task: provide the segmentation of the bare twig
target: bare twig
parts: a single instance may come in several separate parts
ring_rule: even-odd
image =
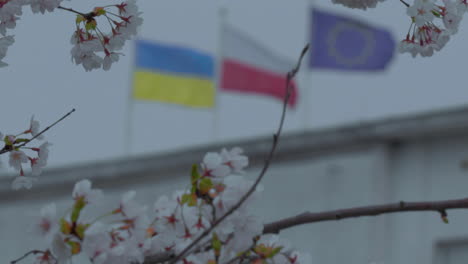
[[[411,6],[406,2],[407,1],[402,0],[399,1],[402,3],[407,7]]]
[[[61,7],[63,6],[59,6],[56,8],[60,9],[74,13],[82,16],[85,17],[88,15],[81,12],[75,10],[71,8]]]
[[[26,141],[21,144],[17,146],[14,146],[14,148],[7,148],[7,146],[0,150],[0,155],[8,152],[11,151],[16,148],[20,148],[25,146],[26,145],[30,142],[37,138],[54,126],[70,115],[74,112],[75,112],[75,109],[73,109],[52,124],[47,127],[41,131],[33,137],[27,141]]]
[[[49,252],[47,251],[36,250],[32,250],[26,253],[21,257],[17,259],[11,261],[10,264],[15,264],[20,261],[32,254],[34,255],[39,254],[49,254]]]
[[[269,153],[266,159],[263,167],[260,173],[257,177],[255,182],[251,187],[232,208],[219,218],[207,229],[200,235],[188,246],[183,250],[170,262],[171,264],[175,263],[182,258],[196,245],[204,238],[208,235],[222,222],[229,216],[239,208],[241,207],[244,202],[248,199],[255,190],[267,171],[275,153],[282,130],[286,113],[287,106],[291,93],[291,82],[299,70],[302,62],[303,58],[308,50],[310,44],[307,44],[303,49],[297,62],[294,68],[287,74],[285,87],[286,93],[284,98],[282,111],[280,121],[276,132],[273,137],[272,145]]]
[[[326,221],[330,221],[367,216],[375,216],[383,214],[406,212],[428,211],[432,211],[440,214],[442,220],[446,223],[448,223],[447,215],[446,211],[456,209],[464,209],[468,208],[468,198],[463,198],[463,199],[417,202],[402,202],[388,204],[367,206],[342,209],[330,211],[318,212],[305,212],[295,216],[286,218],[281,220],[269,223],[264,226],[264,234],[269,233],[278,233],[282,230],[300,225]]]

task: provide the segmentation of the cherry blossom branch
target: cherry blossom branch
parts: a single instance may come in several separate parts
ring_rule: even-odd
[[[17,146],[14,147],[16,148],[20,148],[23,147],[35,139],[40,136],[54,126],[66,118],[74,112],[76,112],[75,111],[74,107],[73,109],[56,121],[55,122],[44,129],[27,141]],[[7,145],[2,149],[0,151],[0,155],[8,152],[13,150],[14,148],[10,148],[12,147]]]
[[[15,260],[13,260],[9,263],[11,264],[15,264],[20,261],[32,254],[34,255],[39,254],[47,254],[47,251],[36,250],[32,250],[26,253],[21,257]]]
[[[462,209],[468,209],[468,196],[467,198],[459,199],[435,201],[413,202],[406,202],[402,201],[395,203],[341,209],[337,210],[318,212],[306,212],[266,224],[264,226],[263,234],[275,233],[276,234],[283,230],[300,225],[328,221],[335,221],[344,219],[368,216],[375,216],[383,214],[406,212],[432,211],[440,214],[442,220],[446,223],[448,223],[448,219],[447,210]],[[174,255],[169,252],[165,253],[157,254],[146,259],[145,264],[154,264],[169,261]]]
[[[375,216],[383,214],[406,212],[433,211],[439,213],[442,219],[446,223],[448,223],[447,210],[460,209],[468,209],[468,196],[467,198],[450,200],[415,202],[406,202],[402,201],[395,203],[341,209],[337,210],[318,212],[306,212],[290,217],[273,222],[264,225],[264,229],[263,234],[274,233],[276,234],[283,230],[300,225],[328,221],[335,221],[344,219],[371,216]],[[145,263],[161,263],[167,261],[174,256],[169,253],[155,255],[145,261]]]
[[[383,214],[406,212],[433,211],[439,213],[442,219],[446,223],[448,223],[447,210],[458,209],[464,209],[468,208],[468,196],[467,198],[450,200],[415,202],[407,202],[401,201],[397,203],[350,208],[320,212],[305,212],[295,216],[287,218],[264,225],[264,234],[269,233],[278,233],[282,230],[300,225],[321,222],[368,216],[375,216]]]
[[[286,93],[284,97],[282,111],[280,121],[276,132],[273,136],[273,140],[271,148],[269,153],[264,163],[264,165],[261,171],[253,185],[251,187],[234,206],[223,215],[215,221],[214,220],[213,224],[200,235],[190,244],[175,257],[170,263],[173,264],[184,257],[188,252],[204,238],[208,235],[222,222],[229,216],[242,206],[242,205],[251,195],[256,189],[261,180],[262,180],[268,169],[272,160],[277,147],[280,135],[282,131],[286,113],[287,106],[291,93],[292,87],[291,82],[299,70],[303,59],[305,55],[309,48],[309,43],[303,49],[297,62],[295,66],[291,71],[287,73],[285,87]]]

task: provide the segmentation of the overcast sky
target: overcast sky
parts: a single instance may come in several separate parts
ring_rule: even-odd
[[[33,15],[27,9],[14,32],[17,41],[10,49],[5,60],[11,65],[0,70],[2,85],[2,103],[0,107],[1,133],[15,133],[25,129],[32,114],[46,126],[74,107],[78,111],[45,135],[53,144],[49,160],[51,167],[124,156],[125,119],[128,109],[132,67],[132,45],[126,45],[124,57],[107,72],[101,71],[87,72],[71,63],[69,40],[74,28],[74,15],[60,10],[48,15]],[[287,114],[286,132],[317,128],[462,105],[468,102],[468,90],[466,86],[466,44],[468,40],[468,24],[462,20],[461,29],[441,52],[430,58],[412,58],[407,54],[397,54],[387,71],[379,73],[309,71],[304,67],[299,79],[300,89],[309,89],[309,98],[299,95],[299,107]],[[218,98],[218,120],[217,133],[213,132],[214,111],[193,109],[159,103],[134,102],[132,110],[132,154],[164,151],[220,140],[249,137],[272,133],[277,124],[281,106],[279,102],[267,97],[221,93]],[[228,21],[274,51],[291,60],[295,59],[306,42],[309,4],[307,0],[233,0],[224,2],[229,11]],[[139,37],[154,40],[186,45],[216,54],[218,42],[218,16],[219,0],[177,0],[139,1],[145,20]],[[398,41],[406,34],[410,22],[403,5],[397,1],[386,1],[375,9],[365,11],[348,9],[325,1],[317,1],[316,6],[341,14],[345,14],[390,29]],[[94,1],[75,0],[63,4],[87,12]]]

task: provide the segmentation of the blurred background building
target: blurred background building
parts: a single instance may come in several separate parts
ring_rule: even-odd
[[[252,178],[256,176],[269,149],[281,106],[279,101],[265,96],[222,93],[216,95],[216,109],[197,110],[161,103],[136,103],[128,107],[134,72],[135,45],[127,45],[119,62],[108,72],[86,72],[69,61],[69,38],[75,28],[75,16],[65,12],[35,17],[27,10],[15,30],[16,40],[6,59],[10,65],[0,72],[5,98],[0,105],[1,132],[5,134],[23,131],[32,113],[45,126],[72,108],[78,111],[48,132],[45,137],[53,143],[47,169],[30,191],[11,191],[11,178],[0,177],[0,261],[7,262],[42,244],[27,236],[27,230],[42,206],[54,200],[62,211],[69,206],[73,184],[86,177],[105,192],[105,204],[116,203],[124,191],[137,190],[139,200],[150,205],[162,194],[167,194],[188,184],[190,165],[200,162],[207,151],[219,151],[222,147],[241,146],[252,161],[247,173]],[[468,196],[468,93],[466,87],[466,58],[467,28],[462,25],[457,36],[439,53],[431,58],[414,59],[407,55],[395,56],[386,71],[357,73],[302,69],[297,79],[299,89],[296,108],[288,110],[284,132],[276,157],[263,183],[265,190],[257,205],[266,223],[306,211],[321,211],[406,200],[415,201],[460,198]],[[444,224],[436,213],[407,213],[320,223],[293,228],[282,233],[299,250],[310,252],[315,263],[412,263],[455,264],[468,262],[468,210],[449,211],[449,224]],[[294,62],[305,43],[310,41],[311,1],[256,0],[237,0],[225,3],[228,10],[227,22],[288,61]],[[144,39],[185,45],[205,53],[216,54],[221,37],[219,27],[220,0],[178,1],[141,1],[144,21],[140,34]],[[315,1],[316,6],[337,14],[354,18],[395,33],[395,41],[403,39],[411,22],[400,1],[384,1],[375,9],[360,11],[334,5],[329,1]],[[77,10],[89,10],[96,2],[91,0],[66,2]],[[37,41],[37,32],[47,41]],[[10,175],[3,167],[2,175]]]
[[[457,108],[452,110],[432,112],[307,132],[287,133],[281,138],[277,155],[263,182],[264,191],[256,206],[266,223],[306,211],[319,211],[392,202],[450,199],[467,197],[468,171],[468,108]],[[220,145],[214,144],[196,148],[189,148],[164,154],[149,154],[126,159],[119,159],[46,170],[32,190],[26,191],[11,191],[9,179],[0,183],[0,207],[1,261],[5,263],[20,256],[27,250],[40,247],[41,241],[28,240],[26,230],[43,205],[53,200],[58,201],[61,211],[70,206],[71,191],[75,182],[85,178],[92,180],[95,186],[104,190],[106,205],[117,204],[123,192],[133,189],[137,191],[137,199],[151,206],[159,195],[168,194],[188,183],[191,164],[200,162],[206,152],[219,150],[223,147],[238,146],[243,147],[252,162],[246,173],[252,178],[256,176],[271,145],[271,136],[250,139],[234,141]],[[314,263],[418,263],[451,264],[465,263],[468,256],[468,210],[448,211],[449,224],[444,224],[437,213],[414,212],[319,223],[292,228],[281,233],[297,248],[311,253]]]
[[[75,15],[60,10],[48,15],[34,15],[26,8],[14,33],[16,40],[5,59],[10,64],[0,72],[0,77],[3,82],[2,92],[12,98],[21,98],[20,104],[15,100],[5,100],[0,106],[0,119],[4,125],[0,129],[3,134],[13,133],[27,125],[32,114],[45,126],[73,108],[78,109],[71,118],[47,133],[47,140],[54,144],[50,156],[49,165],[54,166],[70,165],[77,162],[101,160],[126,156],[125,145],[126,118],[128,111],[127,104],[132,83],[135,45],[126,45],[119,60],[109,72],[98,71],[88,72],[70,62],[70,38],[75,28]],[[462,21],[459,32],[441,52],[429,58],[413,58],[407,54],[395,55],[387,71],[357,73],[302,69],[298,76],[299,92],[297,107],[288,112],[285,132],[298,132],[313,128],[322,128],[462,105],[468,102],[468,93],[463,85],[466,81],[464,69],[466,61],[463,57],[468,39],[467,28]],[[189,1],[177,0],[173,1],[138,1],[144,21],[139,36],[147,40],[184,45],[212,54],[217,54],[219,38],[219,8],[222,3],[228,8],[227,22],[288,61],[294,62],[310,36],[310,0],[285,1],[281,0],[245,0],[227,1],[211,0]],[[139,102],[134,104],[132,124],[133,133],[131,154],[160,152],[213,143],[213,114],[211,109],[197,110],[168,104]],[[245,139],[269,134],[274,128],[281,103],[268,97],[223,92],[217,96],[218,116],[218,141]],[[385,28],[392,32],[397,42],[406,36],[411,20],[405,13],[405,6],[398,1],[382,1],[376,8],[364,11],[346,8],[327,1],[314,1],[316,7],[329,12],[353,18],[374,26]],[[96,4],[94,0],[70,1],[69,7],[85,12]],[[89,144],[82,144],[78,138],[84,138],[94,146],[91,152]],[[37,31],[47,41],[37,41]],[[448,80],[454,85],[447,85]],[[195,129],[187,130],[187,126]]]

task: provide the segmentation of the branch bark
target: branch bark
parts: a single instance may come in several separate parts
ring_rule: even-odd
[[[468,196],[467,198],[459,199],[436,201],[410,202],[406,202],[402,201],[395,203],[348,208],[336,210],[319,212],[306,212],[277,221],[265,224],[263,234],[274,233],[278,233],[282,230],[305,224],[309,224],[328,221],[335,221],[344,219],[371,216],[375,216],[384,214],[408,212],[418,212],[425,211],[438,213],[444,222],[448,224],[447,210],[462,209],[468,209]],[[155,255],[147,258],[144,263],[147,264],[154,264],[166,262],[175,258],[174,254],[166,253]]]
[[[408,212],[431,211],[439,213],[444,222],[448,223],[448,220],[446,211],[456,209],[464,209],[468,208],[468,198],[459,199],[438,201],[410,202],[401,201],[396,203],[349,208],[322,212],[305,212],[295,216],[286,218],[281,220],[269,223],[264,226],[264,234],[269,233],[278,233],[282,230],[300,225],[328,221],[334,221],[343,219],[360,217],[403,212]]]

